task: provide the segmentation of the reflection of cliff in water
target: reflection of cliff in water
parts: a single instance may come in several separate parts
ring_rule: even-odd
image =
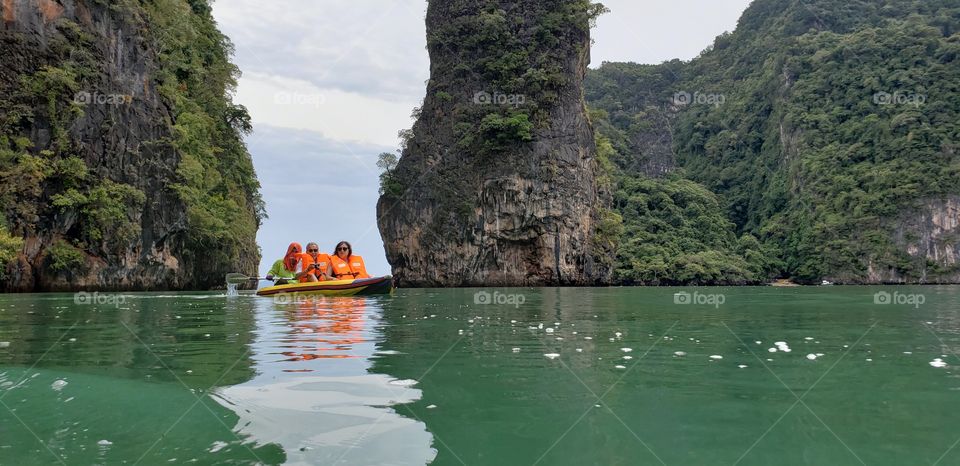
[[[9,295],[5,301],[8,311],[0,313],[0,341],[9,342],[7,350],[0,353],[0,364],[29,366],[37,362],[37,367],[70,367],[71,371],[120,377],[175,382],[177,377],[192,388],[207,389],[215,384],[220,386],[242,383],[255,375],[248,349],[253,339],[254,319],[247,299],[232,301],[226,307],[222,296],[200,295],[147,296],[149,295],[123,295],[123,303],[118,306],[75,305],[71,295]]]
[[[522,293],[526,297],[523,306],[475,305],[472,289],[450,289],[439,292],[424,290],[405,290],[403,300],[394,300],[384,314],[383,337],[378,347],[383,356],[376,359],[370,371],[402,379],[416,379],[423,394],[420,400],[395,407],[398,413],[424,423],[437,438],[437,464],[512,464],[557,463],[558,458],[569,464],[624,464],[622,452],[608,445],[635,441],[611,416],[584,416],[568,437],[563,433],[582,413],[596,409],[597,397],[619,382],[622,372],[614,369],[624,344],[615,340],[615,331],[635,330],[642,315],[636,310],[646,302],[604,289],[564,288],[498,290],[502,293]],[[644,324],[644,333],[663,333],[674,322],[653,318]],[[602,403],[622,403],[629,391],[609,392]],[[546,458],[540,458],[563,435],[563,449]],[[563,354],[555,360],[544,356],[551,353]]]
[[[0,320],[0,397],[29,426],[29,430],[6,409],[0,409],[0,464],[22,464],[24,457],[57,462],[55,455],[68,464],[119,464],[140,461],[144,464],[197,461],[202,464],[281,464],[287,459],[281,448],[232,432],[241,418],[209,397],[207,389],[249,381],[254,373],[250,349],[254,327],[251,299],[226,300],[212,295],[123,295],[121,304],[112,306],[77,304],[70,295],[9,295],[4,298]]]

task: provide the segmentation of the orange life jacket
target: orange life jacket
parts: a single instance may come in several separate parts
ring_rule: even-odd
[[[349,279],[370,278],[370,276],[367,272],[362,257],[358,255],[352,255],[346,260],[341,259],[338,255],[334,255],[329,257],[333,267],[333,276],[338,279],[349,280]]]
[[[300,257],[300,264],[302,267],[301,271],[307,271],[309,266],[315,263],[319,264],[319,268],[310,272],[316,276],[319,281],[324,281],[326,278],[326,270],[330,263],[330,256],[323,253],[318,254],[316,261],[309,253],[303,253]],[[309,280],[305,276],[300,278],[300,282],[305,282]]]

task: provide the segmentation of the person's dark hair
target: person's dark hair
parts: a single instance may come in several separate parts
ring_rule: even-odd
[[[337,255],[337,250],[342,246],[340,245],[345,245],[348,249],[348,257],[349,259],[352,255],[352,247],[350,243],[346,241],[342,241],[338,243],[337,244],[333,252],[333,255]]]

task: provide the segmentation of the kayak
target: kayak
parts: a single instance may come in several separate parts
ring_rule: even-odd
[[[337,297],[342,296],[365,296],[391,294],[394,288],[392,276],[388,276],[360,279],[297,283],[273,286],[262,288],[257,291],[257,296],[274,296],[282,294],[300,294],[304,295]]]

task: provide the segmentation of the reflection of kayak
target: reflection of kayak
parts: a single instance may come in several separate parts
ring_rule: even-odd
[[[363,296],[389,294],[394,290],[392,276],[384,276],[365,279],[345,280],[340,280],[317,282],[298,283],[267,287],[257,291],[257,296],[272,296],[289,293],[309,295],[336,296]]]

